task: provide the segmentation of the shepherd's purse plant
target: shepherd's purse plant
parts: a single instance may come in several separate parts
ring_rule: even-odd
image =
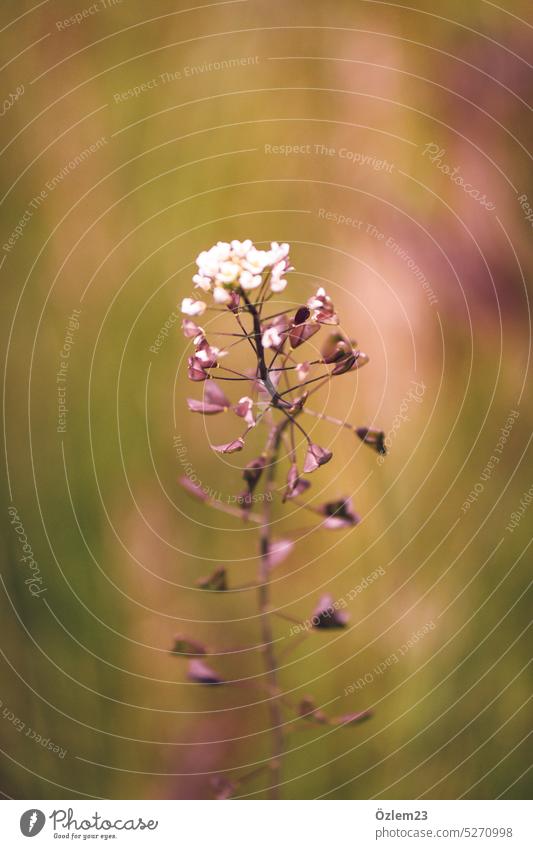
[[[308,696],[295,705],[285,697],[279,679],[279,657],[275,650],[270,588],[271,571],[291,553],[292,539],[274,539],[271,532],[273,509],[290,501],[312,512],[317,522],[315,531],[351,529],[361,521],[347,496],[317,505],[308,499],[312,475],[332,460],[332,450],[313,441],[305,427],[308,419],[321,419],[351,432],[379,454],[385,454],[384,433],[371,427],[358,427],[312,407],[312,397],[333,379],[351,380],[349,376],[368,362],[368,356],[341,330],[333,301],[321,286],[301,306],[287,306],[284,293],[290,270],[289,245],[272,242],[269,250],[258,250],[250,240],[218,243],[197,257],[198,272],[192,278],[200,297],[187,297],[182,300],[183,332],[193,350],[188,358],[188,379],[203,389],[200,398],[187,399],[189,411],[206,417],[230,412],[235,418],[235,433],[229,441],[209,446],[220,455],[245,451],[247,437],[262,431],[262,450],[243,467],[244,488],[234,508],[212,497],[201,485],[183,477],[182,482],[189,492],[209,506],[224,510],[247,523],[255,522],[258,532],[258,571],[252,586],[256,591],[260,639],[258,645],[263,661],[271,734],[271,753],[263,769],[270,771],[266,787],[271,798],[279,798],[288,729],[299,723],[346,726],[358,724],[371,716],[368,710],[330,718]],[[188,658],[188,679],[200,685],[223,685],[223,676],[209,663],[209,648],[192,637],[177,634],[172,649],[175,656]],[[314,632],[347,627],[348,616],[328,593],[319,599],[310,623]],[[221,567],[197,582],[201,590],[226,593],[231,587],[226,568]],[[217,776],[212,783],[217,799],[236,795],[247,776],[237,775],[232,778]],[[198,323],[204,315],[209,319],[209,333]],[[324,337],[318,347],[314,338],[321,330]],[[296,628],[306,637],[309,628]],[[285,717],[286,710],[291,712],[290,723]]]

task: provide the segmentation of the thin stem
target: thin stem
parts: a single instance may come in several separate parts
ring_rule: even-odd
[[[305,407],[303,411],[307,414],[312,416],[323,420],[335,425],[344,427],[352,431],[354,430],[354,426],[350,423],[328,415],[321,413],[315,411]]]
[[[327,374],[316,377],[308,380],[292,387],[280,393],[280,397],[281,396],[285,395],[297,389],[301,389],[306,386],[321,380],[326,381],[330,376],[329,372]]]
[[[263,507],[263,523],[260,530],[260,561],[258,573],[258,604],[265,671],[267,675],[269,687],[269,708],[272,739],[272,754],[270,765],[272,783],[269,793],[272,799],[278,799],[281,773],[281,761],[284,749],[284,739],[283,718],[278,680],[278,664],[274,649],[272,621],[272,614],[270,608],[270,561],[269,556],[271,545],[271,501],[265,500]],[[267,478],[267,488],[271,489],[274,481],[280,446],[284,431],[289,422],[288,418],[274,429],[271,454]]]
[[[273,406],[277,407],[290,406],[283,402],[272,382],[270,378],[268,368],[265,359],[265,354],[262,342],[262,334],[260,316],[255,305],[249,300],[244,290],[242,296],[252,317],[253,323],[253,334],[255,342],[259,374],[264,386],[272,397]]]

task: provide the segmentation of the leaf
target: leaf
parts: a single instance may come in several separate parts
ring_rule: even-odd
[[[207,685],[213,685],[223,683],[222,677],[210,667],[202,661],[198,660],[193,660],[189,662],[188,671],[188,677],[192,682]]]
[[[373,714],[371,710],[365,710],[357,713],[350,713],[342,716],[336,717],[331,720],[335,725],[354,725],[359,724],[373,717]]]
[[[204,590],[217,591],[225,591],[228,589],[227,578],[227,572],[222,566],[214,571],[211,575],[198,579],[196,583],[198,587]]]
[[[331,460],[333,453],[325,449],[314,443],[310,443],[306,455],[303,469],[304,473],[309,473],[317,469]]]
[[[206,648],[203,644],[178,634],[174,638],[174,643],[171,652],[177,655],[196,656],[206,654]]]
[[[337,610],[335,606],[331,595],[324,595],[319,601],[312,618],[313,627],[317,629],[333,629],[346,627],[349,617],[345,612]]]
[[[240,437],[228,443],[216,446],[214,445],[211,446],[216,452],[225,454],[234,453],[243,449],[244,445],[244,441],[242,437]]]

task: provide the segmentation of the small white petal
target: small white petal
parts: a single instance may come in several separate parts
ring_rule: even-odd
[[[199,288],[206,292],[210,290],[211,286],[211,282],[210,279],[199,274],[195,274],[192,279],[195,284],[195,288]]]
[[[182,301],[181,309],[183,313],[193,316],[198,315],[202,315],[205,310],[207,305],[201,301],[196,301],[191,298],[184,298]]]
[[[230,294],[227,290],[220,286],[215,286],[213,293],[213,297],[214,301],[220,304],[227,304],[231,298]]]

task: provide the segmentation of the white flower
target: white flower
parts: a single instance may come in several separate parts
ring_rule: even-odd
[[[236,282],[241,272],[241,268],[237,263],[230,261],[225,261],[220,264],[218,272],[216,275],[217,282],[230,284]]]
[[[256,288],[261,285],[262,280],[262,276],[260,274],[254,275],[249,271],[242,271],[240,275],[239,282],[243,289],[247,290],[251,290]]]
[[[201,301],[196,301],[191,298],[184,298],[182,301],[181,309],[183,313],[191,316],[202,315],[205,311],[207,305]]]
[[[292,270],[288,260],[289,244],[272,242],[269,250],[258,250],[250,239],[227,242],[218,242],[210,248],[201,252],[196,259],[198,271],[193,277],[194,286],[206,292],[212,291],[216,303],[227,304],[231,301],[231,292],[241,288],[246,291],[252,290],[262,286],[264,272],[270,272],[270,288],[272,292],[282,292],[287,285],[286,276],[287,272]]]
[[[213,297],[215,302],[221,304],[227,304],[231,300],[231,296],[229,292],[221,286],[215,286],[213,292]]]
[[[195,288],[199,288],[206,292],[211,289],[211,283],[210,279],[199,274],[195,274],[193,277],[193,281],[195,284]]]
[[[251,272],[253,274],[261,274],[269,263],[269,257],[268,252],[259,250],[254,247],[251,247],[242,263],[244,269]]]
[[[209,251],[204,251],[199,254],[196,260],[196,263],[200,272],[203,276],[212,277],[217,273],[219,265],[218,258],[213,254],[212,249]]]
[[[280,262],[280,261],[285,260],[289,253],[290,247],[286,242],[280,245],[276,242],[271,242],[271,249],[269,253],[269,264],[273,265]]]
[[[228,242],[224,242],[218,241],[215,247],[216,254],[221,262],[229,259],[231,255],[231,246]]]
[[[282,343],[282,338],[279,333],[277,327],[271,327],[264,331],[262,338],[262,344],[264,348],[279,347]]]
[[[235,257],[244,258],[253,245],[252,240],[248,239],[242,242],[234,239],[231,243],[231,248]]]

